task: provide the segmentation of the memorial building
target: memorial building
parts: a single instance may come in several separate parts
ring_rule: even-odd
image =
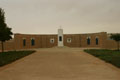
[[[17,50],[26,49],[47,48],[58,47],[62,47],[67,46],[65,47],[80,48],[97,48],[108,49],[112,49],[117,48],[117,43],[113,40],[110,39],[110,34],[109,34],[106,32],[93,33],[81,34],[65,34],[63,33],[63,29],[59,28],[61,29],[58,29],[58,34],[48,34],[44,35],[40,34],[41,35],[35,34],[14,34],[14,39],[6,42],[5,45],[5,49],[8,50]],[[1,50],[1,46],[0,48]]]

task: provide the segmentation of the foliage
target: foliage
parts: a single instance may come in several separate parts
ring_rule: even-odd
[[[112,39],[116,41],[120,41],[120,34],[111,34],[111,39]]]
[[[9,28],[5,22],[5,18],[4,14],[6,13],[4,11],[1,7],[0,10],[0,39],[2,46],[2,51],[4,51],[3,41],[4,42],[13,38],[10,36],[14,33],[11,32],[11,28]]]
[[[86,52],[90,54],[103,60],[116,66],[120,68],[120,51],[115,50],[111,50],[99,49],[89,49],[91,50],[87,49],[89,50],[83,50]]]
[[[120,38],[120,34],[111,34],[110,38],[116,41],[118,45],[118,50],[119,50]]]
[[[5,65],[13,62],[19,59],[31,54],[36,51],[10,51],[8,52],[4,52],[0,53],[0,66],[4,66]]]

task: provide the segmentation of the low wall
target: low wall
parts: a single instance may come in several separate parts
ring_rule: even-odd
[[[116,41],[112,40],[108,40],[107,39],[105,48],[108,49],[117,49],[118,47],[118,43]],[[119,44],[120,46],[120,43]]]
[[[6,51],[10,51],[15,50],[14,44],[14,40],[12,40],[4,42],[4,50]],[[0,44],[0,52],[2,48],[1,47],[1,41]]]

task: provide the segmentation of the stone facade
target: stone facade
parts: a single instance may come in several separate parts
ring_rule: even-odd
[[[113,49],[117,48],[117,43],[113,40],[112,40],[109,38],[107,33],[105,32],[101,32],[99,33],[80,34],[63,34],[63,45],[69,47],[73,47],[88,48],[98,48],[109,49]],[[5,46],[5,50],[17,50],[26,49],[41,48],[50,48],[58,46],[58,40],[59,42],[58,35],[56,34],[52,35],[48,34],[50,35],[38,35],[22,34],[14,34],[14,39],[6,42],[4,46]],[[0,48],[1,50],[1,46],[0,44]]]

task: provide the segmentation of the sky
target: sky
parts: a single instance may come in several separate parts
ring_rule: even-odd
[[[113,33],[120,33],[120,0],[0,0],[0,7],[4,9],[5,12],[6,22],[11,29],[12,27],[12,31],[15,33],[32,34],[55,34],[57,33],[57,29],[60,28],[61,25],[64,30],[64,33],[69,34],[88,33],[104,32]]]

